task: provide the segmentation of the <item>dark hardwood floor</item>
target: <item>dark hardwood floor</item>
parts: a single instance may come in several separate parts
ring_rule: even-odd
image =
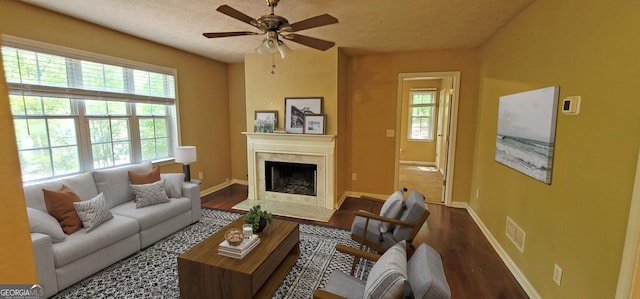
[[[431,214],[426,223],[421,229],[414,242],[414,246],[424,243],[429,244],[441,254],[447,279],[454,299],[480,299],[485,298],[489,299],[498,298],[510,299],[529,298],[524,291],[496,253],[466,210],[448,207],[436,204],[427,204]],[[350,229],[354,217],[351,212],[358,210],[366,210],[378,213],[382,205],[382,201],[356,198],[347,198],[339,210],[335,212],[328,223],[324,222],[304,221],[311,223],[321,224]],[[236,184],[202,198],[202,206],[206,207],[233,211],[232,207],[247,197],[247,186]]]

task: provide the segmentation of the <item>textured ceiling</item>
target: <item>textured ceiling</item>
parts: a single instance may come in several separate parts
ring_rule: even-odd
[[[339,47],[351,54],[475,48],[481,45],[505,24],[535,0],[399,0],[393,1],[365,0],[282,0],[276,8],[275,13],[286,18],[292,23],[324,13],[331,14],[340,21],[336,24],[300,31],[300,34],[332,41]],[[271,12],[265,0],[68,0],[22,0],[25,2],[119,31],[217,60],[230,63],[242,62],[245,54],[253,51],[265,36],[259,35],[208,39],[202,36],[202,32],[237,31],[257,31],[254,27],[215,11],[219,5],[226,4],[248,15],[256,18]],[[305,47],[290,41],[285,41],[294,51]]]

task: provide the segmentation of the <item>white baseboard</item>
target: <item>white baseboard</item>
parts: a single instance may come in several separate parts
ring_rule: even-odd
[[[248,181],[244,181],[235,179],[233,179],[226,182],[203,190],[201,190],[200,195],[202,197],[223,189],[234,184],[248,185]]]
[[[399,164],[413,165],[430,166],[436,166],[435,162],[414,161],[403,160],[401,160],[400,159]]]
[[[460,208],[469,210],[468,209],[470,208],[468,204],[468,203],[465,202],[453,201],[447,206],[454,208]]]
[[[484,224],[479,217],[471,207],[467,205],[467,211],[483,233],[496,252],[519,283],[523,289],[531,299],[540,299],[541,297],[515,263],[509,256],[499,243]]]

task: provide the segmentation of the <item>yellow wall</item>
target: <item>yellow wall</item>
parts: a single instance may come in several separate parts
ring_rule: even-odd
[[[248,131],[253,131],[254,111],[259,110],[278,110],[278,123],[280,128],[285,129],[285,97],[323,97],[322,108],[326,118],[326,125],[325,134],[330,135],[337,135],[338,61],[338,51],[335,47],[324,52],[310,49],[304,49],[293,51],[283,60],[278,55],[274,55],[275,63],[275,74],[271,74],[272,56],[264,57],[255,53],[245,54],[246,104],[246,123]]]
[[[75,19],[64,16],[16,1],[0,1],[0,33],[106,55],[168,67],[177,69],[179,106],[182,144],[198,146],[198,161],[191,166],[192,177],[197,178],[198,172],[204,171],[204,178],[201,188],[205,189],[222,183],[231,175],[231,159],[229,143],[229,112],[227,68],[225,64],[110,30]],[[22,243],[22,238],[28,238],[27,222],[24,207],[24,197],[21,190],[12,190],[21,187],[20,174],[15,146],[15,138],[10,134],[3,134],[2,161],[0,165],[1,181],[7,184],[8,193],[3,197],[5,202],[0,210],[3,216],[1,221],[10,221],[12,226],[2,225],[1,229],[5,246],[1,246],[2,270],[7,269],[3,266],[20,261],[22,266],[11,270],[12,278],[26,280],[33,278],[31,245]],[[13,132],[11,123],[6,105],[2,103],[2,129]],[[181,165],[174,164],[161,167],[163,172],[182,172]],[[0,95],[6,104],[7,87],[2,88]],[[5,254],[6,250],[15,254]],[[26,256],[30,258],[18,259]]]
[[[243,181],[247,181],[248,177],[247,171],[248,169],[246,147],[246,137],[240,133],[247,131],[246,110],[245,81],[245,68],[244,64],[231,64],[229,67],[229,116],[230,140],[232,172],[231,178]],[[253,124],[250,128],[250,131],[253,131]]]
[[[638,150],[640,146],[640,107],[636,87],[640,81],[638,58],[640,43],[638,36],[640,3],[636,0],[598,1],[572,1],[538,0],[492,38],[482,49],[481,87],[472,192],[468,196],[475,199],[475,188],[480,190],[480,200],[471,200],[471,206],[508,254],[543,298],[613,298],[619,272]],[[494,158],[499,96],[553,85],[560,85],[560,98],[577,95],[582,96],[581,113],[577,116],[558,115],[552,180],[551,185],[544,184],[496,162]],[[527,234],[523,255],[504,236],[506,216],[511,217]],[[555,285],[551,278],[555,262],[565,269],[561,286]]]
[[[38,282],[32,248],[21,177],[20,165],[17,152],[17,145],[9,103],[7,87],[1,60],[0,61],[0,131],[4,132],[0,136],[0,164],[2,168],[0,172],[0,180],[3,192],[0,213],[0,237],[3,241],[0,250],[0,284],[33,284]]]
[[[402,85],[403,90],[402,95],[402,111],[401,130],[397,137],[400,138],[400,149],[401,147],[400,157],[400,161],[435,162],[436,146],[436,128],[438,123],[437,116],[438,107],[440,102],[439,95],[439,90],[442,80],[438,79],[436,80],[405,80]],[[409,116],[408,118],[409,109],[410,91],[417,88],[436,88],[436,105],[433,110],[434,116],[433,122],[434,130],[433,134],[434,139],[430,141],[422,140],[409,140],[408,136],[409,132]]]
[[[395,139],[386,137],[386,129],[396,129],[398,82],[398,73],[461,71],[461,83],[453,192],[453,201],[467,201],[470,189],[472,162],[475,138],[476,112],[479,83],[479,59],[476,51],[470,50],[458,51],[433,51],[357,56],[351,58],[348,74],[348,98],[350,107],[350,142],[351,168],[344,171],[357,173],[357,181],[349,181],[350,185],[347,189],[356,192],[379,194],[390,194],[394,187]]]

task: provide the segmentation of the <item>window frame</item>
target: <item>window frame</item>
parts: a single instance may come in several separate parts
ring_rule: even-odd
[[[407,116],[408,121],[407,138],[408,141],[422,142],[433,142],[435,139],[435,127],[434,129],[436,115],[435,111],[437,107],[437,89],[413,89],[409,91],[409,94]],[[429,118],[429,136],[426,138],[415,138],[413,135],[413,128],[414,118],[418,117],[412,114],[413,108],[420,108],[422,107],[431,108],[431,116],[421,117],[420,118]],[[433,101],[432,103],[417,104],[413,104],[413,96],[418,94],[428,94],[432,95]]]
[[[60,175],[54,175],[52,147],[50,141],[47,148],[51,166],[51,176],[22,181],[29,183],[53,179],[98,169],[93,167],[94,161],[91,138],[89,120],[94,119],[127,119],[129,126],[130,163],[124,164],[116,164],[114,160],[111,166],[98,168],[103,169],[148,161],[155,163],[173,160],[173,152],[175,147],[180,144],[178,112],[179,102],[177,90],[177,73],[175,69],[122,59],[44,43],[6,35],[2,35],[2,46],[44,54],[60,56],[65,58],[67,72],[78,71],[79,62],[86,61],[106,65],[121,67],[127,72],[123,74],[126,85],[132,85],[133,71],[142,71],[147,73],[150,78],[150,85],[155,78],[151,78],[154,73],[161,74],[162,83],[164,87],[165,96],[158,96],[143,94],[129,94],[130,86],[125,86],[125,92],[98,91],[71,87],[53,87],[30,84],[7,82],[10,95],[27,96],[43,97],[66,98],[70,100],[72,113],[68,115],[48,115],[44,110],[42,115],[12,115],[14,119],[39,119],[72,118],[75,122],[76,144],[78,151],[79,171]],[[167,139],[167,157],[158,157],[156,152],[155,158],[142,160],[141,140],[138,124],[140,118],[164,119],[166,123],[166,137],[159,137],[154,134],[154,140]],[[86,115],[84,100],[99,100],[125,102],[127,114]],[[164,115],[136,115],[136,104],[155,104],[164,105]],[[67,94],[59,93],[59,89],[67,89]],[[47,138],[50,139],[50,132],[47,130]],[[76,80],[69,76],[68,81]],[[115,141],[111,140],[112,148]],[[76,59],[76,63],[69,62]],[[4,61],[4,56],[0,55]]]

